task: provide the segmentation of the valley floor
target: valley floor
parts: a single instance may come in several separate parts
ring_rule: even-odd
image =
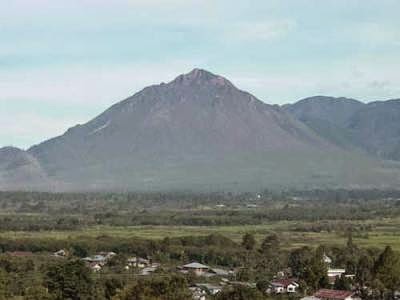
[[[41,299],[91,299],[93,293],[97,293],[94,299],[105,300],[128,300],[141,291],[148,293],[141,296],[153,299],[191,299],[193,291],[203,292],[203,286],[217,286],[221,290],[217,294],[195,299],[219,300],[232,299],[236,293],[247,296],[238,299],[297,299],[317,293],[322,288],[350,290],[358,295],[369,293],[371,299],[382,299],[379,295],[391,296],[400,279],[400,192],[316,191],[308,194],[241,194],[63,194],[0,192],[0,299],[26,300]],[[276,280],[291,280],[299,286],[294,296],[279,295],[275,298],[270,290]],[[206,275],[197,276],[198,270],[187,270],[185,265],[200,265],[207,269]],[[325,265],[325,255],[332,261]],[[382,280],[389,275],[394,281]],[[331,273],[341,272],[339,277]],[[359,287],[368,286],[366,291]]]
[[[187,237],[206,236],[212,234],[220,234],[237,242],[241,242],[242,236],[246,233],[252,233],[259,242],[268,234],[272,232],[277,233],[280,237],[284,248],[289,249],[298,248],[304,246],[314,246],[323,245],[336,246],[345,244],[347,238],[343,232],[329,231],[314,232],[306,229],[301,230],[297,227],[306,228],[313,228],[313,226],[318,226],[319,222],[278,221],[260,225],[204,226],[149,225],[139,226],[116,226],[104,225],[90,226],[74,230],[16,231],[4,231],[0,232],[0,238],[11,239],[54,239],[58,240],[73,239],[77,238],[82,239],[86,237],[95,238],[107,236],[118,238],[139,238],[156,240],[160,240],[166,237],[174,238],[181,237]],[[355,243],[363,247],[375,247],[381,249],[388,245],[394,249],[400,251],[400,218],[385,219],[347,222],[349,226],[369,225],[373,228],[362,234],[355,234],[354,239]]]

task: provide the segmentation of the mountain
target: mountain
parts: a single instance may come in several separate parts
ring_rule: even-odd
[[[346,148],[352,147],[356,147],[370,154],[382,159],[396,160],[400,160],[400,100],[394,100],[375,102],[365,104],[353,99],[318,96],[304,99],[292,105],[285,105],[283,109],[297,119],[306,124],[322,137],[327,139],[336,144]]]
[[[354,114],[347,123],[347,127],[349,131],[354,137],[356,142],[369,153],[378,156],[379,158],[400,161],[400,99],[395,100],[373,102],[368,104]]]
[[[25,151],[14,147],[5,147],[0,149],[0,190],[15,189],[48,189],[50,186],[50,182],[46,174],[35,157],[34,157]]]
[[[179,76],[170,82],[151,86],[114,105],[88,123],[70,128],[65,134],[32,147],[24,154],[31,158],[39,173],[44,173],[53,186],[60,190],[195,190],[203,191],[218,190],[230,190],[247,191],[265,188],[285,188],[289,187],[308,188],[322,187],[383,188],[397,185],[399,177],[399,168],[350,149],[344,149],[291,115],[287,108],[266,104],[250,94],[235,87],[229,80],[201,69],[195,69],[189,73]]]
[[[366,104],[357,100],[348,98],[340,97],[340,98],[324,96],[315,96],[313,97],[305,98],[291,105],[285,105],[284,109],[295,116],[298,119],[305,121],[312,119],[321,120],[339,126],[346,124],[351,117],[358,111],[363,108]]]
[[[50,140],[29,149],[29,153],[39,160],[50,176],[54,176],[75,186],[77,180],[93,187],[116,186],[141,186],[145,184],[157,186],[162,185],[179,187],[179,181],[191,181],[190,185],[199,184],[214,185],[207,178],[219,169],[221,173],[215,178],[217,185],[225,176],[232,164],[243,163],[243,160],[255,154],[260,156],[266,151],[274,153],[287,149],[291,149],[306,152],[327,147],[326,143],[305,126],[285,113],[278,107],[265,104],[251,95],[238,89],[226,79],[203,70],[196,69],[189,73],[178,77],[169,83],[151,86],[117,104],[86,124],[73,127],[62,136]]]
[[[316,96],[312,97],[306,98],[292,104],[282,106],[284,110],[300,121],[304,123],[311,128],[322,137],[341,147],[348,149],[354,147],[358,147],[354,143],[352,134],[349,130],[349,122],[356,112],[362,109],[365,105],[365,104],[357,100],[346,98],[339,98],[323,96]]]

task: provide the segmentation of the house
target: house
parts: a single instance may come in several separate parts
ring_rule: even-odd
[[[207,292],[201,288],[196,286],[191,286],[193,287],[189,287],[190,292],[191,290],[192,295],[192,299],[195,300],[206,300],[207,294]]]
[[[89,263],[89,267],[92,271],[97,272],[99,272],[102,268],[102,266],[100,264],[96,263],[92,262],[94,263]]]
[[[160,264],[153,263],[151,266],[145,267],[142,269],[141,268],[140,275],[141,275],[145,276],[150,275],[156,271],[160,266]]]
[[[332,263],[332,259],[324,253],[323,258],[323,262],[328,265],[331,265]]]
[[[110,259],[117,254],[114,253],[112,252],[101,252],[101,253],[90,257],[86,257],[82,259],[84,261],[89,264],[89,267],[92,264],[97,264],[102,267],[106,264],[109,259]]]
[[[210,284],[208,283],[199,283],[195,285],[195,286],[206,292],[206,294],[212,295],[216,295],[218,293],[222,290],[222,286]]]
[[[283,269],[277,272],[275,276],[274,275],[274,279],[276,279],[291,278],[292,276],[292,271],[290,267],[289,268]]]
[[[347,271],[345,269],[337,268],[328,268],[327,275],[328,273],[328,277],[339,277]]]
[[[199,276],[210,277],[217,276],[226,277],[231,276],[235,274],[235,272],[231,270],[228,271],[223,269],[217,268],[212,268],[206,265],[201,264],[196,262],[192,262],[192,263],[179,267],[177,267],[181,270],[180,272],[185,274],[190,272],[194,272],[195,275]]]
[[[63,249],[62,249],[58,251],[54,253],[53,252],[53,256],[58,257],[65,257],[67,256],[67,252]]]
[[[269,293],[281,294],[284,293],[296,293],[298,288],[299,288],[299,285],[295,280],[291,279],[276,279],[271,282],[269,287],[266,292]]]
[[[83,260],[89,263],[96,263],[100,265],[104,265],[105,264],[107,260],[105,256],[101,255],[95,255],[91,257],[86,257],[81,260]]]
[[[323,289],[318,290],[313,296],[317,299],[324,300],[357,300],[361,298],[357,297],[356,297],[354,292],[350,291],[337,290]]]
[[[132,257],[127,260],[128,264],[128,266],[132,267],[143,268],[147,267],[151,265],[151,261],[150,260],[138,257]]]
[[[115,252],[101,252],[98,254],[106,258],[106,260],[108,260],[117,255]]]
[[[346,270],[345,269],[337,268],[328,268],[327,274],[329,282],[329,283],[333,284],[335,282],[336,278],[340,278],[344,273],[345,275]]]
[[[89,268],[96,272],[100,271],[101,270],[103,266],[105,266],[108,260],[109,260],[117,254],[113,252],[101,252],[98,254],[93,256],[82,258],[83,261],[87,264]]]
[[[256,208],[259,206],[255,204],[247,204],[246,207],[249,208]]]
[[[206,275],[210,269],[210,267],[196,262],[193,262],[182,266],[181,268],[183,273],[194,272],[195,275],[200,276]]]

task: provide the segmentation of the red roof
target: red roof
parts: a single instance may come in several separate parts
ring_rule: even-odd
[[[340,300],[345,299],[354,295],[354,292],[349,291],[337,290],[321,289],[314,294],[315,297],[324,299],[335,300]]]
[[[297,282],[293,279],[275,279],[277,280],[273,280],[272,283],[274,285],[279,285],[285,287],[283,288],[287,288],[287,286],[291,284],[292,284]]]

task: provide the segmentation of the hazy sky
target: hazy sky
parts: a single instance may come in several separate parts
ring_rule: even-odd
[[[352,97],[365,101],[400,98],[400,1],[394,0],[323,0],[253,0],[133,0],[129,1],[115,0],[0,0],[0,146],[11,145],[26,147],[63,132],[74,124],[85,122],[112,104],[132,94],[147,85],[169,80],[196,67],[204,68],[227,77],[238,87],[249,91],[267,103],[286,103],[317,94]]]

